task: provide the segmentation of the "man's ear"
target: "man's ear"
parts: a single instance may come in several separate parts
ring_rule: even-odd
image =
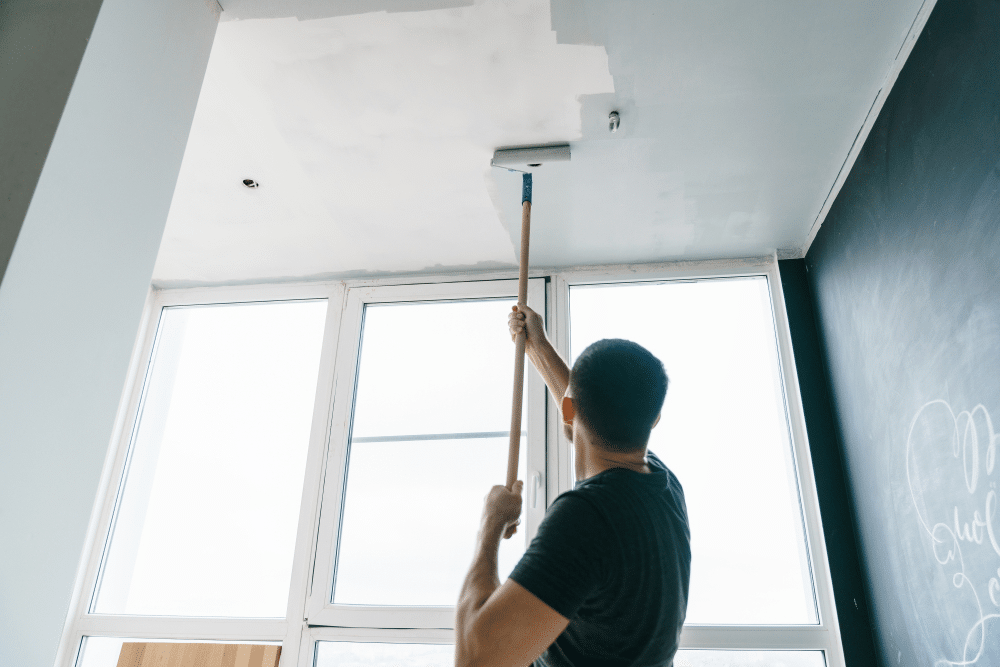
[[[575,416],[575,407],[573,403],[572,398],[568,396],[564,396],[562,400],[562,419],[565,424],[572,424]]]
[[[655,427],[659,422],[661,418],[662,414],[662,412],[658,414],[651,427],[650,426],[651,429]]]

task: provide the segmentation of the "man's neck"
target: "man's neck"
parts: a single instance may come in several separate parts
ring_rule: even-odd
[[[590,444],[581,442],[576,448],[576,471],[578,480],[588,479],[606,470],[617,468],[621,468],[643,473],[652,472],[646,460],[646,447],[632,451],[624,452],[611,450]]]

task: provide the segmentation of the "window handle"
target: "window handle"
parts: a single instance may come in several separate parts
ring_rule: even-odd
[[[540,472],[534,472],[532,477],[529,495],[529,501],[531,509],[536,509],[538,505],[538,498],[542,485],[542,476]]]

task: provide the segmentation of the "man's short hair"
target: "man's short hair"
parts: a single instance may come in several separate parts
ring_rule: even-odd
[[[594,433],[602,439],[607,447],[616,451],[640,449],[647,444],[650,432],[661,409],[666,395],[668,379],[662,362],[645,348],[631,341],[620,339],[603,339],[587,347],[576,360],[571,371],[569,387],[576,410]]]

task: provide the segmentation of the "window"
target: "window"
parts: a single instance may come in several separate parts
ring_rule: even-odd
[[[408,627],[451,628],[454,604],[472,555],[484,495],[491,486],[505,482],[514,350],[506,326],[507,315],[516,301],[516,281],[495,281],[419,288],[381,287],[349,289],[339,356],[351,362],[341,364],[329,459],[317,567],[309,614],[311,624],[381,628]],[[545,470],[545,394],[541,379],[527,375],[519,479],[531,474],[536,485],[534,501],[526,510],[524,530],[501,545],[499,568],[502,579],[514,567],[544,510],[544,490],[540,490]],[[544,312],[544,282],[532,283],[528,300]]]
[[[131,614],[177,616],[285,617],[326,308],[325,300],[163,308],[121,496],[93,611],[99,614]]]
[[[116,445],[108,465],[95,538],[83,572],[60,667],[113,667],[123,641],[281,644],[281,667],[452,664],[453,606],[471,556],[484,494],[505,479],[513,353],[505,322],[516,293],[516,279],[457,280],[442,276],[417,285],[391,281],[164,290],[154,293],[123,401]],[[663,360],[672,381],[661,421],[650,445],[684,483],[692,525],[694,558],[688,620],[677,661],[678,667],[843,666],[814,488],[774,261],[681,267],[631,267],[626,274],[599,270],[560,272],[530,281],[529,305],[545,315],[551,339],[568,360],[597,338],[621,336],[642,343]],[[511,570],[555,497],[572,486],[572,451],[540,377],[526,372],[519,477],[525,481],[525,509],[519,534],[501,546],[501,577]]]
[[[598,338],[625,338],[643,345],[664,362],[670,382],[660,424],[652,432],[649,446],[677,475],[685,489],[692,532],[692,573],[687,622],[694,624],[815,624],[817,617],[789,429],[785,409],[767,278],[751,277],[665,283],[633,283],[570,287],[571,347],[573,358]]]
[[[487,488],[497,483],[507,464],[511,367],[510,342],[502,327],[513,299],[493,299],[438,303],[372,304],[365,307],[364,330],[349,450],[347,482],[335,573],[333,603],[339,604],[452,606],[458,596],[465,568],[470,561],[480,512],[475,503]],[[506,540],[501,544],[500,575],[509,572],[524,550],[523,540]]]
[[[643,345],[664,362],[670,382],[661,420],[652,433],[649,446],[677,475],[685,490],[692,535],[692,571],[687,620],[677,665],[826,664],[842,660],[809,461],[789,348],[782,349],[782,312],[772,306],[777,286],[776,270],[753,275],[710,276],[697,280],[608,281],[585,274],[566,277],[572,359],[598,338],[627,338]],[[720,649],[816,649],[808,652],[710,651]]]
[[[233,288],[160,291],[152,296],[134,357],[132,375],[123,397],[116,443],[106,468],[104,495],[99,500],[97,530],[78,585],[78,601],[61,649],[60,666],[114,667],[123,641],[173,641],[216,644],[280,644],[288,662],[297,649],[301,625],[287,623],[289,605],[305,599],[309,541],[300,527],[317,494],[318,475],[308,461],[321,457],[325,426],[315,404],[330,401],[329,376],[343,291],[339,285]]]

